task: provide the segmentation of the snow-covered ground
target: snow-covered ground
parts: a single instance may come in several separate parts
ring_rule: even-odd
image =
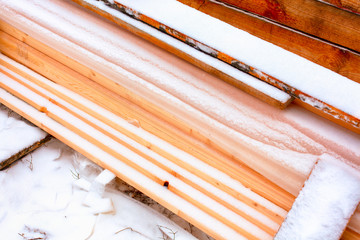
[[[0,162],[9,158],[21,150],[30,146],[36,142],[42,140],[46,135],[46,133],[38,128],[22,120],[20,116],[10,111],[5,107],[0,104]]]
[[[105,193],[101,192],[101,185],[94,183],[97,176],[101,173],[102,169],[80,154],[65,145],[55,139],[17,162],[5,171],[0,172],[0,233],[1,239],[137,239],[196,239],[182,228],[185,228],[199,238],[208,239],[204,234],[194,227],[118,179],[112,180],[105,188]],[[181,227],[159,212],[164,213],[183,227]],[[151,208],[133,198],[141,200],[152,206]],[[17,118],[15,113],[10,114]],[[16,146],[16,142],[11,143]]]

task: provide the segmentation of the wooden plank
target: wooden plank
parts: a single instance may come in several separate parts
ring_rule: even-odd
[[[345,10],[358,14],[360,14],[360,1],[358,0],[318,0],[318,1],[326,3],[339,8]]]
[[[284,103],[276,100],[270,96],[265,94],[257,89],[245,84],[221,71],[190,55],[184,52],[180,49],[176,48],[169,44],[161,40],[156,38],[149,34],[135,27],[96,7],[82,0],[71,0],[85,7],[112,21],[120,26],[154,44],[172,53],[196,66],[213,75],[232,85],[253,96],[271,105],[278,108],[283,109],[291,103],[292,99]],[[159,24],[153,20],[149,21],[157,25]]]
[[[236,207],[226,202],[197,184],[197,183],[186,178],[177,172],[175,172],[168,167],[142,152],[138,149],[117,137],[113,134],[103,129],[87,119],[83,117],[46,95],[42,93],[25,83],[6,72],[0,69],[0,72],[15,80],[35,93],[43,97],[64,110],[75,116],[82,121],[88,124],[137,154],[171,174],[182,181],[198,190],[244,218],[250,222],[258,226],[263,230],[272,235],[275,235],[275,231],[252,217],[236,208]],[[267,209],[259,203],[252,200],[233,190],[231,190],[237,194],[235,195],[241,196],[240,201],[260,212],[263,213],[276,222],[280,224],[283,220],[283,218]],[[175,157],[168,153],[167,156],[172,156],[168,160],[181,167],[198,176],[202,174],[202,178],[206,181],[212,177],[205,174],[206,173],[201,173],[201,169],[196,169],[185,164],[182,160]],[[57,93],[57,96],[64,100],[67,99],[64,94],[53,89],[48,85],[44,85],[44,83],[39,81],[23,72],[18,69],[17,72],[18,72],[27,79],[38,85],[38,86],[47,90],[52,90]],[[222,184],[213,184],[213,186],[223,191]],[[81,106],[79,103],[71,104],[75,106]],[[48,110],[45,112],[50,116],[52,116]],[[120,132],[126,131],[122,127]],[[62,121],[55,117],[54,119],[58,121]],[[20,97],[27,102],[30,102],[26,99]],[[110,122],[107,118],[104,122]],[[179,196],[183,196],[187,193],[183,193]],[[99,114],[94,112],[99,118]],[[214,180],[209,180],[210,184]],[[180,192],[175,187],[175,191]],[[86,108],[85,105],[80,108]],[[117,128],[121,128],[117,124]],[[17,97],[20,94],[16,93]],[[163,184],[163,181],[159,182]]]
[[[126,119],[135,119],[140,122],[141,127],[207,163],[216,168],[228,173],[232,177],[262,196],[266,198],[285,209],[290,209],[294,197],[259,174],[242,164],[240,160],[231,155],[227,155],[226,152],[219,147],[213,142],[202,136],[194,129],[178,121],[171,121],[171,125],[163,120],[151,121],[155,118],[137,106],[121,98],[117,95],[94,82],[60,64],[54,60],[24,44],[6,35],[0,38],[3,43],[4,48],[1,50],[5,53],[36,71],[44,75],[53,81],[72,89],[90,100],[98,103],[118,115]],[[91,76],[97,76],[97,81],[103,83],[109,80],[91,70]],[[171,120],[165,113],[157,113],[163,119]],[[26,50],[27,54],[20,54],[19,49]],[[193,136],[203,142],[194,141]],[[126,92],[123,96],[128,97],[130,93]],[[182,131],[173,127],[172,125],[179,127]],[[61,53],[56,54],[61,60]],[[113,90],[118,86],[111,86]],[[152,149],[152,145],[146,145]],[[144,103],[139,103],[144,107]],[[211,143],[211,148],[209,148],[209,143]]]
[[[47,135],[46,137],[34,143],[30,146],[24,149],[13,155],[7,159],[0,161],[0,170],[4,170],[8,168],[13,163],[34,151],[52,139],[52,137],[51,135]],[[14,144],[16,144],[15,142]]]
[[[328,119],[356,133],[360,133],[360,119],[346,113],[341,110],[315,98],[273,77],[268,74],[257,69],[228,55],[218,51],[217,50],[203,44],[195,39],[190,38],[184,34],[177,31],[177,30],[158,22],[147,16],[137,12],[132,9],[118,3],[117,4],[118,8],[123,12],[136,19],[154,27],[182,41],[187,42],[191,41],[195,46],[198,44],[204,46],[209,52],[209,54],[237,68],[278,88],[286,92],[299,101],[312,104],[310,110],[316,113],[322,110],[322,116],[326,115]],[[81,0],[72,0],[75,2],[113,21],[121,26],[125,25],[127,29],[137,34],[139,32],[135,27],[131,26],[117,18],[101,10],[96,7]],[[162,44],[162,42],[153,38],[144,38],[171,52],[173,52],[167,48],[168,46]]]
[[[360,16],[352,13],[341,10],[314,0],[308,0],[304,1],[298,0],[244,0],[240,1],[236,0],[220,0],[222,2],[259,15],[298,30],[345,47],[360,52]]]
[[[198,0],[202,2],[195,5],[193,0],[177,0],[189,6],[193,6],[198,10],[221,20],[262,39],[294,53],[324,67],[340,74],[360,84],[360,54],[354,52],[337,46],[313,37],[269,21],[256,15],[224,5],[218,2]]]
[[[94,137],[89,133],[82,130],[76,125],[61,116],[56,112],[49,109],[44,110],[44,107],[34,102],[24,94],[5,84],[0,81],[0,86],[4,89],[41,111],[53,119],[77,134],[123,162],[127,165],[135,169],[162,186],[165,180],[161,175],[157,176],[145,169],[145,168],[122,155],[111,147]],[[237,225],[216,209],[212,209],[207,206],[205,202],[190,195],[181,188],[181,185],[175,186],[177,185],[170,181],[168,188],[169,190],[197,207],[230,227],[242,235],[250,239],[258,239],[253,235],[245,230],[244,226]],[[270,228],[243,212],[238,211],[242,217],[245,217],[253,223],[273,236],[276,232]],[[1,70],[0,71],[26,87],[30,86],[13,76]],[[173,171],[162,164],[156,163],[162,169],[177,177],[180,175],[178,174],[173,174]],[[42,95],[49,100],[49,96],[41,94],[35,89],[30,87],[29,90],[30,90],[37,94]],[[155,160],[148,156],[143,155],[147,161],[148,160],[154,163]],[[189,186],[193,187],[196,182],[190,182]],[[62,106],[61,106],[66,111],[70,110]],[[50,101],[55,104],[54,100]],[[120,144],[124,144],[123,140]],[[127,143],[126,147],[130,146]],[[58,102],[57,105],[61,105]]]
[[[167,207],[171,211],[181,217],[197,226],[205,232],[207,232],[218,239],[223,239],[222,235],[218,233],[211,228],[208,227],[203,223],[194,217],[182,210],[177,207],[176,203],[167,202],[155,193],[149,188],[138,183],[132,179],[122,173],[120,170],[108,165],[104,163],[103,159],[100,158],[88,152],[89,151],[78,143],[73,141],[63,136],[61,132],[56,131],[56,130],[51,128],[46,124],[38,120],[36,115],[30,115],[26,113],[21,109],[9,101],[0,96],[0,102],[17,113],[30,121],[34,124],[41,128],[69,146],[97,164],[102,167],[109,170],[114,173],[120,178],[145,194],[159,203]]]

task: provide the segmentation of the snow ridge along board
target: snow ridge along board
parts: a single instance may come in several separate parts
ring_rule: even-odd
[[[161,31],[193,47],[233,66],[291,95],[300,106],[360,134],[360,117],[357,112],[359,100],[356,91],[360,91],[360,85],[331,71],[257,38],[187,6],[175,1],[154,0],[146,3],[139,1],[134,2],[123,0],[112,3],[92,0],[72,0],[75,2],[105,17],[136,34],[193,63],[193,59],[188,58],[181,50],[174,50],[174,46],[169,45],[164,36],[160,37],[152,30],[148,31],[132,21],[136,19]],[[288,101],[279,106],[283,108],[288,105]],[[130,21],[121,15],[131,16]],[[165,6],[167,6],[168,11],[161,11]],[[178,19],[188,19],[185,22]]]

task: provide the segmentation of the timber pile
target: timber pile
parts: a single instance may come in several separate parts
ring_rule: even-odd
[[[4,55],[0,55],[0,102],[22,115],[49,133],[67,144],[103,167],[109,169],[122,179],[217,239],[272,239],[296,198],[284,186],[295,182],[301,186],[305,177],[290,171],[282,173],[290,179],[281,187],[262,175],[269,176],[271,169],[265,169],[273,163],[265,163],[265,157],[246,146],[247,143],[233,143],[230,135],[222,138],[210,129],[205,129],[207,124],[196,117],[175,115],[166,104],[156,104],[138,93],[119,84],[115,78],[128,78],[127,74],[106,75],[64,53],[50,46],[50,42],[41,42],[26,32],[2,20],[0,24],[0,50]],[[358,133],[359,119],[326,103],[324,108],[332,114],[330,118]],[[121,21],[107,12],[84,1],[75,1],[102,14],[141,36],[164,47],[163,42],[139,29]],[[308,104],[315,98],[290,86],[284,85],[291,97],[304,104]],[[289,103],[289,99],[282,102],[246,85],[246,90],[266,101],[283,108]],[[279,85],[279,81],[267,74],[247,65],[236,63],[239,70],[247,69],[248,73],[269,79],[269,82]],[[174,52],[209,71],[215,70],[205,63],[172,47],[170,51]],[[351,231],[348,227],[343,235],[343,239],[360,239],[360,226],[356,220]],[[215,75],[219,76],[230,82],[236,81],[220,71],[215,71]],[[236,60],[218,51],[213,55],[222,56],[231,63]],[[251,167],[246,165],[251,162],[259,165],[261,175]],[[311,110],[323,114],[320,110],[311,105]],[[162,30],[168,33],[173,32],[171,28]],[[334,120],[334,115],[341,120]],[[134,13],[132,17],[141,16]],[[187,117],[193,122],[185,121]],[[119,8],[127,8],[123,4]]]

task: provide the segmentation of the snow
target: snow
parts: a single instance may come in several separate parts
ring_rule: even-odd
[[[138,12],[156,20],[204,44],[229,55],[273,77],[314,97],[348,113],[360,119],[360,85],[357,83],[325,68],[254,36],[186,5],[174,0],[139,0],[135,1],[129,0],[115,0],[120,3]]]
[[[19,92],[36,105],[46,107],[47,112],[57,119],[64,121],[71,125],[88,138],[100,145],[102,149],[111,153],[126,165],[145,170],[151,175],[163,182],[167,181],[183,195],[189,196],[197,203],[213,211],[215,215],[226,216],[227,221],[234,226],[240,226],[248,232],[261,239],[271,239],[271,236],[253,224],[199,191],[181,181],[168,172],[136,153],[126,147],[93,127],[75,117],[61,108],[57,106],[47,99],[40,96],[31,91],[21,84],[9,78],[2,76],[1,82],[11,88]],[[94,194],[90,194],[85,204],[92,206],[99,206],[99,208],[95,208],[95,212],[109,210],[111,204],[102,199],[97,198]],[[270,223],[273,229],[277,229],[277,225],[265,217],[255,211],[243,204],[242,205],[242,210],[245,209],[246,213],[255,218]],[[102,195],[102,187],[95,183],[90,189],[98,193],[97,195]],[[106,172],[104,176],[112,175]],[[185,175],[191,174],[185,171]],[[147,147],[142,146],[144,150]],[[100,175],[100,179],[104,177]]]
[[[321,131],[322,125],[313,126],[311,123],[316,117],[296,106],[290,106],[284,111],[279,111],[268,106],[189,64],[159,49],[98,16],[86,11],[82,8],[67,1],[50,0],[40,4],[35,1],[1,1],[1,18],[37,39],[114,81],[114,88],[121,86],[152,104],[165,110],[175,119],[183,122],[205,138],[211,139],[213,143],[221,148],[228,154],[235,157],[293,194],[297,194],[304,180],[319,156],[324,153],[332,154],[359,165],[360,151],[358,147],[359,139],[355,137],[353,144],[347,145],[346,140],[351,133],[333,124],[325,124],[330,127],[325,131]],[[114,10],[106,8],[117,13],[118,17],[144,31],[150,31],[154,34],[164,35],[148,26]],[[181,43],[165,35],[166,40],[174,44]],[[332,132],[335,137],[328,141],[326,132]],[[306,119],[307,124],[299,123],[298,119]],[[194,53],[204,54],[189,48]],[[139,126],[138,121],[134,119],[134,123]],[[338,132],[344,133],[336,138]],[[283,182],[283,176],[288,180]],[[235,72],[239,71],[231,67]]]
[[[309,178],[305,183],[303,188],[294,203],[285,220],[275,238],[276,240],[297,239],[321,239],[336,240],[340,238],[350,218],[360,202],[360,182],[359,171],[354,169],[346,164],[328,155],[323,155],[314,168]]]
[[[46,134],[45,132],[38,128],[25,121],[19,116],[15,114],[11,114],[7,109],[0,105],[0,162],[6,160],[15,154],[24,149],[45,138]]]
[[[88,108],[95,112],[104,118],[111,119],[115,126],[120,126],[135,135],[144,140],[148,143],[161,149],[165,152],[167,152],[176,157],[176,162],[185,162],[196,169],[200,169],[218,182],[228,186],[252,200],[281,216],[285,216],[286,212],[274,204],[251,191],[250,189],[246,188],[241,184],[222,172],[208,165],[191,155],[184,152],[165,141],[151,134],[114,114],[73,92],[52,82],[33,72],[21,65],[5,57],[0,55],[0,59],[4,59],[28,74],[36,78],[41,82],[41,86],[47,85],[84,106],[84,108]],[[215,188],[209,184],[179,167],[175,164],[171,163],[167,160],[146,147],[119,133],[113,128],[108,126],[102,122],[86,113],[79,110],[62,99],[50,93],[42,88],[11,71],[4,69],[3,70],[13,75],[25,83],[59,103],[108,132],[137,149],[178,173],[201,185],[206,190],[212,192],[216,195],[228,202],[232,203],[237,208],[251,215],[255,214],[256,218],[275,229],[279,227],[260,215],[247,206],[225,193],[221,193]],[[113,174],[105,171],[103,175],[99,175],[102,180],[102,176],[109,180]],[[80,188],[87,189],[90,183],[78,182]],[[11,81],[9,78],[7,81]]]
[[[77,153],[57,140],[53,141],[31,154],[33,168],[30,169],[27,161],[20,161],[9,169],[0,173],[0,181],[1,185],[0,192],[0,233],[3,239],[32,239],[39,237],[50,239],[156,239],[163,235],[157,226],[165,226],[176,232],[176,239],[196,239],[187,232],[163,216],[146,206],[126,196],[117,190],[115,185],[106,187],[105,198],[96,205],[84,206],[84,201],[89,201],[89,193],[80,189],[72,187],[73,183],[78,180],[74,177],[72,171],[78,171],[80,179],[88,178],[94,180],[100,169],[84,157],[73,158]],[[114,211],[110,214],[98,213],[108,209],[99,209],[99,206],[108,207],[110,200]],[[116,232],[129,227],[138,230],[142,235],[130,231]],[[86,168],[79,167],[86,164]]]
[[[233,239],[245,239],[230,228],[194,206],[180,197],[169,191],[136,170],[132,168],[105,152],[104,151],[48,117],[43,113],[39,112],[2,89],[0,89],[0,100],[8,102],[13,109],[20,109],[24,114],[32,117],[37,122],[41,123],[42,127],[48,129],[56,129],[58,139],[69,141],[71,140],[77,150],[81,151],[92,157],[92,160],[103,166],[110,166],[113,171],[123,179],[137,187],[142,186],[148,186],[143,190],[147,195],[154,196],[161,196],[161,198],[155,198],[167,203],[168,208],[182,216],[191,216],[192,220],[197,222],[216,233],[219,233],[226,238]]]

